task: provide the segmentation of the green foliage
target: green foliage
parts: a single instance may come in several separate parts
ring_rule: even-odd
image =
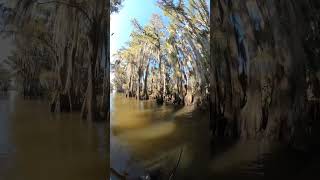
[[[88,119],[94,120],[96,115],[102,115],[107,116],[108,105],[109,81],[109,60],[107,56],[104,57],[103,52],[108,53],[109,45],[108,41],[109,33],[109,13],[117,12],[121,6],[122,0],[103,1],[97,0],[61,0],[57,1],[23,0],[16,0],[14,1],[7,1],[6,5],[12,9],[12,13],[7,17],[6,21],[5,32],[11,32],[15,36],[16,50],[9,60],[11,66],[19,77],[23,79],[23,85],[25,89],[36,81],[38,83],[45,84],[52,95],[51,103],[56,106],[57,111],[68,108],[71,112],[73,107],[77,106],[77,110],[81,110],[83,117],[87,116]],[[51,74],[49,79],[45,74]],[[103,97],[99,101],[97,97]],[[66,101],[62,98],[69,99]]]
[[[188,90],[193,95],[207,87],[209,82],[206,76],[209,72],[208,66],[209,50],[209,19],[208,4],[204,1],[189,1],[188,7],[183,0],[176,3],[172,1],[158,1],[157,4],[170,19],[169,24],[165,26],[160,16],[156,14],[152,15],[151,20],[148,24],[143,27],[139,24],[137,20],[133,19],[132,23],[134,30],[131,34],[131,39],[127,47],[121,50],[117,54],[117,60],[122,64],[115,72],[115,83],[124,82],[125,91],[129,94],[141,94],[141,87],[143,87],[144,95],[140,98],[144,98],[149,95],[168,99],[176,95],[183,99]]]

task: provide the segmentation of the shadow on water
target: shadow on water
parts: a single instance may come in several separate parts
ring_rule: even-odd
[[[209,167],[210,176],[211,178],[226,179],[276,179],[280,178],[287,179],[308,179],[312,177],[319,177],[318,173],[320,169],[319,162],[320,158],[319,154],[309,154],[294,150],[278,142],[272,142],[264,140],[261,141],[252,140],[248,141],[238,141],[232,144],[228,144],[227,147],[221,148],[213,153]]]
[[[0,101],[0,161],[0,180],[7,180],[19,179],[30,180],[44,179],[49,180],[82,180],[103,179],[107,176],[106,169],[106,158],[105,149],[106,144],[105,135],[105,125],[96,123],[89,125],[81,119],[79,113],[53,114],[49,112],[48,102],[38,100],[23,100],[18,96],[16,92],[10,92],[1,96]]]

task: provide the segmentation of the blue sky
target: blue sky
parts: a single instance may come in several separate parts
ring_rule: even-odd
[[[166,26],[169,22],[169,18],[165,16],[162,11],[157,5],[156,0],[124,0],[122,7],[118,13],[111,14],[110,25],[110,31],[111,31],[110,35],[113,34],[110,38],[110,60],[112,64],[114,61],[113,53],[114,55],[120,47],[126,46],[126,42],[130,41],[130,35],[133,30],[133,25],[132,27],[131,21],[134,17],[144,27],[150,20],[152,14],[159,14],[164,22]],[[114,75],[111,71],[111,82],[114,77]],[[210,0],[207,0],[207,2],[210,8]]]
[[[110,39],[110,56],[111,62],[113,62],[113,58],[112,55],[117,52],[117,50],[124,46],[126,42],[130,41],[130,33],[132,32],[133,28],[131,21],[135,17],[142,26],[146,25],[150,20],[152,14],[160,14],[165,23],[168,22],[168,18],[163,15],[162,11],[156,4],[156,0],[124,0],[123,6],[118,13],[111,14],[110,27],[111,34],[114,33]]]
[[[130,33],[132,32],[133,28],[131,21],[134,18],[136,18],[140,24],[144,26],[150,21],[152,14],[160,14],[165,25],[169,22],[169,18],[165,17],[161,9],[157,6],[156,1],[158,0],[124,0],[123,5],[119,12],[120,13],[115,13],[111,15],[110,25],[110,29],[111,33],[109,34],[114,34],[110,38],[110,55],[111,63],[115,59],[111,56],[119,50],[123,46],[130,40]],[[207,3],[210,4],[210,0],[207,0]]]

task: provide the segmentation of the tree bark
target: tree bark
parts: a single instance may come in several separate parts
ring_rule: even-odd
[[[144,95],[145,99],[149,99],[148,94],[148,87],[147,83],[149,71],[150,59],[149,57],[147,64],[145,72],[144,85]]]

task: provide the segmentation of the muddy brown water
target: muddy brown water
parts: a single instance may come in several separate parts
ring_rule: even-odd
[[[183,149],[182,157],[177,170],[176,179],[272,179],[276,178],[291,179],[313,179],[319,177],[320,167],[320,159],[318,154],[302,153],[291,149],[278,143],[265,141],[211,142],[209,138],[209,125],[207,112],[195,112],[189,107],[179,108],[172,106],[159,106],[151,101],[138,101],[134,99],[128,99],[118,94],[111,94],[111,103],[110,142],[110,163],[113,168],[122,173],[127,172],[129,179],[137,179],[141,176],[152,173],[167,175],[176,165],[181,149]],[[87,123],[79,118],[79,114],[75,113],[50,114],[47,101],[35,100],[23,100],[14,90],[4,94],[0,93],[0,180],[93,180],[106,179],[108,164],[106,150],[106,129],[105,124]],[[110,179],[116,179],[112,175]]]
[[[77,113],[68,113],[59,115],[50,113],[47,101],[37,100],[24,100],[14,91],[0,94],[0,179],[3,180],[105,180],[107,175],[106,144],[106,125],[103,123],[93,123],[89,124],[79,118],[81,116]]]
[[[231,142],[226,140],[210,140],[208,115],[204,112],[193,112],[191,108],[186,107],[182,108],[178,108],[169,105],[159,106],[154,102],[150,101],[138,101],[134,99],[129,99],[120,94],[111,94],[111,101],[110,144],[110,166],[123,174],[128,173],[128,179],[138,179],[142,176],[155,172],[159,174],[168,174],[176,165],[180,150],[183,148],[182,157],[178,168],[176,172],[176,179],[217,179],[221,180],[232,179],[272,179],[276,178],[293,179],[303,179],[311,177],[319,177],[318,173],[320,169],[319,160],[319,155],[299,152],[289,148],[278,142],[272,142],[265,140],[251,140]],[[118,179],[114,175],[110,179]]]
[[[128,174],[129,179],[136,179],[140,176],[146,174],[159,171],[167,175],[174,168],[177,163],[181,149],[183,149],[182,157],[179,166],[179,172],[184,171],[190,171],[192,167],[192,172],[196,174],[201,172],[208,163],[209,155],[209,151],[204,151],[209,148],[210,143],[202,137],[208,137],[209,133],[207,130],[208,124],[206,121],[206,114],[193,114],[192,109],[187,107],[183,108],[179,108],[169,105],[159,106],[153,101],[138,101],[134,99],[129,99],[120,94],[112,94],[111,97],[110,147],[111,145],[110,163],[113,168],[120,172]],[[191,166],[193,164],[197,164],[197,167]]]

